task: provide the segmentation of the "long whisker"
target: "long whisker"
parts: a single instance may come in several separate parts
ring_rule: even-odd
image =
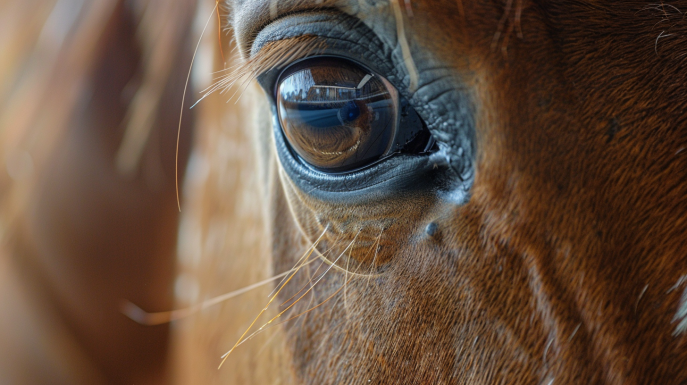
[[[218,368],[219,370],[224,363],[231,352],[236,349],[240,342],[250,330],[264,312],[268,309],[270,305],[277,297],[280,292],[303,266],[302,263],[289,277],[280,288],[276,292],[268,302],[266,306],[262,309],[258,315],[254,320],[249,326],[236,343],[226,354],[223,358]],[[316,247],[315,243],[314,245],[310,247],[310,253],[306,255],[309,257],[312,253],[312,252]]]
[[[317,294],[316,294],[315,290],[312,290],[309,301],[306,307],[307,308],[311,307],[313,303],[317,298]],[[306,269],[308,276],[308,282],[312,282],[313,276],[310,271],[310,267],[309,265]],[[301,319],[301,323],[303,323],[305,319]],[[323,265],[321,261],[320,266]]]
[[[291,297],[287,300],[283,302],[280,306],[281,307],[285,306],[286,304],[294,298],[307,287],[307,286],[312,284],[312,276],[308,279],[310,280],[304,284],[302,288]],[[333,245],[322,253],[322,255],[325,255],[332,251],[337,245],[338,247],[338,240],[340,239],[340,235],[335,241]],[[315,275],[316,275],[320,269],[324,264],[323,260],[312,275]]]
[[[302,295],[279,314],[273,320],[277,318],[286,311],[288,310],[313,289],[328,272],[331,268],[331,266],[321,274],[306,292]],[[344,250],[337,259],[337,262],[339,258],[345,254],[346,250],[348,250],[355,240],[355,237]],[[272,321],[268,322],[269,323]]]
[[[279,307],[283,307],[287,305],[291,300],[297,296],[310,285],[311,287],[312,285],[312,275],[309,275],[309,279],[308,280],[295,294],[285,301],[280,304]],[[316,270],[315,269],[315,274],[316,274],[324,263],[322,261]],[[317,260],[319,259],[315,258],[311,260],[310,260],[308,264]]]
[[[326,303],[336,296],[339,293],[352,281],[355,276],[351,274],[351,277],[346,280],[343,285],[323,301],[317,305],[307,310],[289,318],[281,322],[267,326],[263,331],[265,331],[273,327],[281,325],[308,313],[318,308]],[[250,335],[243,341],[239,344],[239,346],[261,332],[261,329]]]
[[[327,225],[320,236],[319,236],[305,252],[302,257],[298,260],[292,269],[292,270],[296,268],[301,261],[306,257],[304,256],[311,254],[311,249],[314,249],[319,242],[326,233],[329,227],[329,225]],[[280,288],[286,277],[282,279],[282,280],[268,296],[269,297],[270,297],[278,290],[280,290]]]
[[[275,325],[280,325],[301,316],[310,312],[323,305],[330,300],[343,289],[344,289],[351,280],[353,280],[354,276],[351,276],[348,280],[344,282],[344,284],[331,295],[321,303],[312,308],[309,309],[290,318],[282,322]]]
[[[194,52],[189,68],[182,97],[182,101],[180,111],[176,144],[175,161],[175,176],[176,196],[179,212],[181,212],[179,193],[178,168],[179,158],[179,147],[181,128],[186,94],[191,74],[197,53],[204,34],[215,12],[218,8],[220,2],[217,2],[203,29],[203,30],[196,46]]]
[[[345,282],[349,281],[348,280],[348,277],[351,255],[349,250],[349,252],[347,260],[345,276]],[[346,309],[348,308],[347,301],[347,291],[348,290],[344,289],[344,308]],[[348,285],[344,284],[343,286],[344,288]],[[347,311],[346,314],[348,314]]]
[[[217,17],[218,25],[218,41],[221,55],[224,65],[226,62],[222,46],[221,27],[221,16],[219,10],[219,0],[216,0]]]
[[[271,320],[266,323],[263,327],[269,324],[273,321],[279,317],[293,306],[317,285],[331,269],[334,266],[331,266],[321,274],[316,281],[309,290],[304,293],[299,299],[290,305]],[[349,249],[353,244],[357,238],[360,233],[360,230],[349,244],[336,259],[335,262],[339,260]]]
[[[324,277],[332,268],[333,266],[332,264],[317,280],[311,288],[302,295],[299,299],[267,322],[262,326],[255,332],[245,339],[244,338],[248,331],[245,332],[237,342],[234,347],[222,356],[222,361],[219,366],[220,368],[235,348],[244,342],[251,338],[259,332],[264,330],[265,328],[291,308],[314,288]],[[354,243],[360,233],[360,230],[354,238],[344,250],[337,258],[335,262],[339,260],[345,253]],[[258,317],[265,311],[272,301],[276,298],[276,293],[275,295],[268,304]],[[251,325],[251,327],[255,322],[255,320]]]
[[[377,254],[378,256],[379,244],[380,244],[382,235],[383,235],[384,229],[382,229],[374,244],[373,243],[373,248],[375,252],[372,263],[371,264],[369,274],[368,273],[367,286],[369,287],[370,278],[373,276],[373,270],[376,264]],[[371,248],[367,255],[373,250]]]
[[[281,322],[275,324],[269,325],[262,330],[258,330],[250,335],[239,344],[239,346],[251,339],[256,335],[263,331],[265,331],[277,326],[282,325],[292,320],[302,316],[318,308],[326,303],[332,299],[346,287],[355,277],[352,273],[351,277],[346,280],[343,285],[323,301],[317,305],[307,310],[289,318]],[[378,238],[379,240],[381,237],[381,233]]]
[[[152,326],[167,323],[185,318],[207,308],[211,307],[267,284],[275,281],[280,278],[285,277],[296,269],[292,269],[272,277],[237,290],[206,300],[201,303],[187,308],[170,311],[160,312],[146,312],[136,305],[129,301],[123,301],[121,307],[121,312],[129,318],[138,323],[144,325]],[[318,260],[312,259],[303,266],[308,265]]]

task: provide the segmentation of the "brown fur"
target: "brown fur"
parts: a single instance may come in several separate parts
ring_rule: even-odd
[[[281,325],[269,326],[233,351],[219,371],[220,357],[233,347],[263,308],[274,286],[266,286],[178,322],[172,336],[172,376],[177,383],[213,383],[546,384],[686,384],[687,380],[684,322],[687,266],[686,220],[687,210],[685,110],[687,2],[495,0],[419,1],[389,3],[385,1],[231,1],[237,53],[250,63],[250,45],[257,32],[274,18],[293,12],[336,9],[357,17],[391,42],[398,41],[399,8],[410,55],[399,45],[405,64],[428,53],[465,84],[475,105],[477,152],[474,183],[469,202],[459,206],[427,192],[353,205],[323,203],[299,190],[281,169],[274,153],[265,93],[251,83],[237,104],[226,102],[227,95],[211,95],[197,107],[197,134],[185,187],[178,251],[177,308],[241,288],[292,268],[324,232],[308,262],[281,290],[271,306],[248,335],[307,292],[306,296],[270,325],[299,316]],[[56,328],[54,346],[69,346],[71,360],[53,361],[68,374],[113,377],[118,368],[126,379],[132,364],[87,349],[85,340]],[[30,226],[20,228],[24,251],[45,240],[65,238],[85,243],[133,235],[113,230],[95,241],[57,232],[58,225],[39,233]],[[79,267],[86,260],[56,255],[30,266],[28,276],[2,282],[42,282],[42,271],[53,263]],[[112,290],[149,310],[168,310],[168,296],[157,296],[149,303],[135,296],[151,292],[143,286],[129,292],[110,282]],[[64,278],[39,287],[37,297],[20,294],[31,312],[49,312],[45,292],[67,286]],[[174,240],[169,231],[172,215],[148,227],[167,230],[155,255],[167,255]],[[125,330],[109,327],[100,329],[133,352],[140,347]],[[28,223],[67,206],[64,200],[47,200]],[[225,67],[213,43],[199,53],[219,70]],[[56,319],[70,331],[80,324],[59,304]],[[171,260],[141,258],[156,278]],[[147,361],[139,366],[144,373],[159,373],[160,363]],[[429,222],[437,224],[437,233],[430,237],[424,231]],[[163,201],[174,211],[172,188]],[[82,293],[100,287],[93,283],[79,287]],[[78,314],[92,314],[99,307],[87,306]],[[97,346],[104,351],[118,343],[110,341]],[[57,174],[68,186],[70,173]],[[115,300],[106,308],[114,318]],[[100,192],[100,202],[115,198]],[[159,286],[169,288],[171,277],[167,277]],[[147,251],[142,240],[131,244]],[[114,148],[107,158],[114,164]],[[160,207],[146,200],[145,207]]]
[[[327,240],[342,250],[365,233],[368,241],[338,262],[342,270],[379,273],[374,279],[350,278],[346,272],[333,270],[315,287],[312,305],[304,302],[293,315],[322,302],[348,282],[339,296],[285,326],[286,342],[298,381],[310,383],[545,383],[679,383],[686,382],[684,336],[674,334],[682,289],[669,291],[686,271],[685,247],[684,160],[678,155],[685,144],[683,100],[685,79],[681,58],[685,27],[679,12],[687,8],[687,3],[676,2],[664,6],[639,2],[462,2],[465,24],[456,21],[461,12],[456,2],[414,1],[412,18],[405,17],[405,32],[412,45],[437,57],[469,86],[477,107],[477,149],[476,178],[470,201],[462,207],[428,196],[407,196],[400,202],[372,202],[355,206],[323,204],[295,188],[283,172],[273,171],[270,211],[275,272],[290,268],[323,229],[321,218],[332,225]],[[260,2],[236,3],[238,44],[245,57],[256,29],[266,23]],[[383,24],[374,18],[394,18],[393,9],[381,2],[355,13],[360,2],[327,3],[353,13],[369,24]],[[365,258],[379,232],[386,255],[372,265]],[[279,9],[294,12],[318,7],[307,2],[281,3]],[[309,280],[304,273],[299,283],[290,283],[281,294],[286,301]],[[430,238],[423,235],[427,223],[437,222],[440,235]],[[269,140],[269,130],[263,130],[259,142]],[[247,13],[256,20],[244,21]]]

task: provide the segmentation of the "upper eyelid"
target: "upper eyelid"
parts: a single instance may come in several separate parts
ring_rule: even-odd
[[[344,57],[364,65],[384,77],[391,83],[407,98],[413,97],[407,91],[407,73],[401,69],[402,58],[395,58],[391,47],[369,28],[361,28],[364,24],[359,18],[335,9],[321,10],[310,9],[281,17],[266,24],[256,31],[256,35],[252,42],[250,55],[226,75],[221,77],[211,86],[206,89],[203,98],[215,91],[229,93],[232,97],[240,93],[250,81],[257,79],[265,87],[260,77],[266,74],[265,81],[270,83],[276,73],[275,69],[283,68],[305,57],[323,55]],[[238,89],[229,91],[236,84]]]
[[[265,26],[257,35],[253,41],[252,50],[255,54],[261,50],[262,46],[273,40],[309,34],[315,35],[327,42],[328,46],[324,55],[343,56],[365,65],[386,78],[406,97],[411,99],[414,92],[410,91],[409,83],[411,79],[406,69],[405,62],[400,52],[396,52],[396,44],[382,37],[373,30],[358,17],[335,9],[330,9],[329,12],[298,12],[297,20],[291,19],[291,15],[283,17]]]
[[[342,5],[340,0],[256,0],[244,3],[249,4],[235,4],[230,6],[231,9],[239,12],[231,12],[230,23],[239,44],[239,50],[243,58],[250,57],[255,39],[263,30],[282,19],[293,15],[316,12],[327,12],[343,14],[348,14]],[[240,3],[236,0],[225,0],[230,3]]]

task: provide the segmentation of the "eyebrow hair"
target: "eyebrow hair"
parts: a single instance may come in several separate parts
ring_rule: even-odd
[[[267,43],[254,55],[247,59],[238,59],[240,62],[220,72],[229,72],[221,76],[210,86],[202,91],[203,95],[196,104],[211,94],[219,90],[221,94],[227,93],[233,88],[237,88],[228,100],[230,100],[238,93],[242,93],[248,85],[261,74],[286,65],[303,58],[323,52],[326,47],[325,41],[314,35],[304,35]]]

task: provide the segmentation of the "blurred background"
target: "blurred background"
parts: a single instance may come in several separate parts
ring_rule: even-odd
[[[209,0],[0,0],[0,303],[0,384],[91,384],[100,383],[155,384],[169,382],[169,325],[140,326],[121,314],[122,299],[127,299],[149,311],[170,311],[181,288],[175,280],[177,232],[179,221],[175,188],[175,153],[182,96],[191,60],[203,28],[217,2]],[[179,143],[179,177],[181,181],[194,139],[195,111],[187,109],[198,97],[187,96]],[[198,58],[187,95],[195,95],[194,84],[207,83],[214,63]],[[220,31],[216,13],[205,34],[215,37],[203,42],[201,49],[215,51],[221,48],[217,40],[227,38],[226,31]]]

